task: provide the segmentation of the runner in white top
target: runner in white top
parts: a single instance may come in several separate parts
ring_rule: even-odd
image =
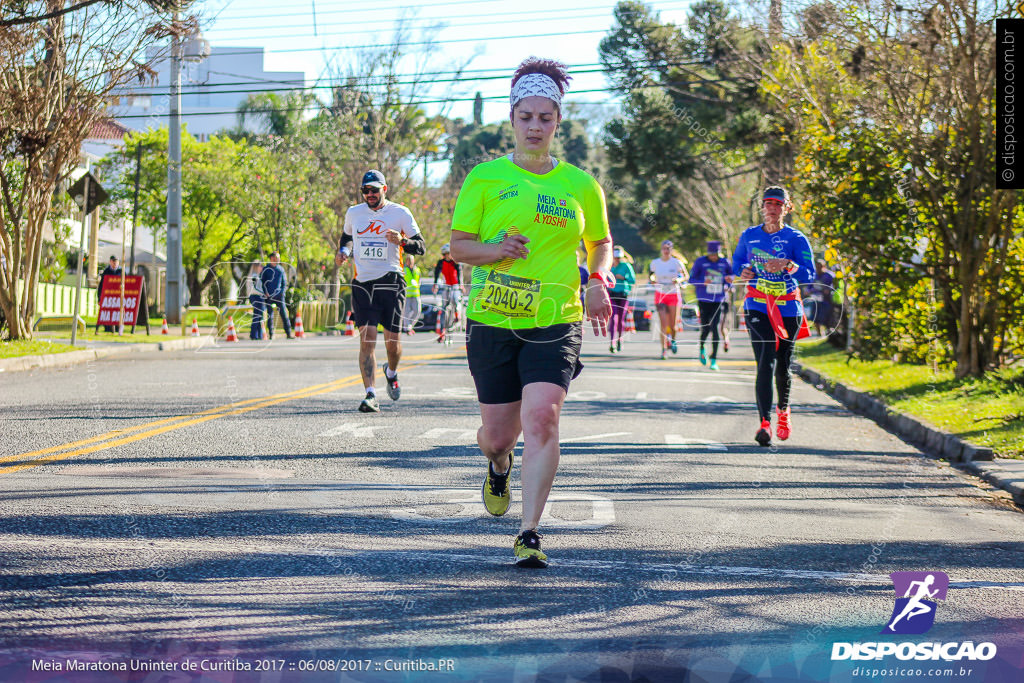
[[[679,284],[685,280],[686,267],[680,260],[671,255],[673,244],[669,239],[661,243],[661,253],[660,258],[653,260],[650,267],[650,281],[656,285],[654,301],[659,317],[661,336],[660,343],[662,356],[664,359],[666,344],[674,355],[678,350],[676,339],[676,322],[681,302]]]
[[[356,279],[364,283],[377,279],[389,273],[404,273],[402,252],[413,253],[408,247],[408,239],[421,235],[418,226],[408,207],[382,199],[383,206],[376,210],[372,209],[365,203],[350,207],[345,215],[344,234],[352,238],[351,257],[355,263]],[[389,241],[386,236],[390,230],[407,239],[404,247],[401,241]]]
[[[360,190],[366,199],[365,203],[350,207],[346,213],[343,232],[335,261],[339,266],[351,257],[355,265],[355,274],[352,283],[352,311],[360,336],[359,366],[367,394],[359,407],[359,412],[379,412],[375,391],[375,349],[378,325],[383,326],[388,362],[384,364],[387,393],[393,401],[400,397],[397,369],[401,356],[400,337],[406,287],[404,276],[403,253],[421,255],[425,253],[425,243],[411,212],[401,205],[386,200],[387,185],[383,173],[372,169],[363,176]]]

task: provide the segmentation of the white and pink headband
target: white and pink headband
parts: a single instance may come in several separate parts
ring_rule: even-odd
[[[563,95],[555,81],[547,75],[539,73],[532,73],[521,76],[512,88],[510,98],[512,108],[525,97],[540,96],[552,100],[560,109]]]

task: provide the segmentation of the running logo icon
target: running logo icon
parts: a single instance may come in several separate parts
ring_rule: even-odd
[[[892,614],[886,627],[881,633],[890,634],[918,635],[926,633],[934,623],[936,611],[936,600],[946,600],[949,577],[943,572],[933,571],[931,572],[894,572],[890,574],[897,597]]]

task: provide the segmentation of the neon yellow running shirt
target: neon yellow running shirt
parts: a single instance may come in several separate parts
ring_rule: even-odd
[[[459,194],[452,221],[452,229],[477,235],[483,243],[499,243],[509,234],[522,234],[529,238],[527,259],[511,259],[473,268],[468,317],[479,323],[509,329],[522,329],[581,321],[583,317],[583,307],[579,297],[580,277],[576,254],[580,240],[599,241],[609,236],[604,193],[595,179],[583,170],[561,160],[549,173],[538,175],[516,166],[507,156],[476,165],[468,175]]]

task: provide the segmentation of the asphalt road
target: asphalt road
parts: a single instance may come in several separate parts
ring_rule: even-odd
[[[770,450],[756,447],[752,356],[745,336],[735,336],[717,374],[698,364],[691,332],[677,355],[661,362],[649,333],[636,336],[618,356],[588,334],[582,376],[573,383],[562,418],[562,461],[542,530],[549,570],[520,570],[511,565],[511,543],[518,528],[519,502],[501,519],[487,517],[478,498],[485,462],[474,445],[479,412],[461,346],[441,347],[427,334],[406,339],[400,401],[382,400],[380,415],[355,412],[362,395],[352,338],[328,337],[208,346],[197,351],[149,354],[0,377],[0,679],[64,680],[641,680],[857,680],[853,662],[829,660],[834,642],[877,640],[895,605],[890,571],[942,571],[951,587],[925,639],[997,642],[1001,655],[967,675],[925,680],[1004,680],[1002,666],[1021,667],[1024,632],[1024,516],[1004,497],[850,412],[797,378],[793,389],[794,437]],[[165,673],[71,672],[65,667],[98,661],[174,666]]]

